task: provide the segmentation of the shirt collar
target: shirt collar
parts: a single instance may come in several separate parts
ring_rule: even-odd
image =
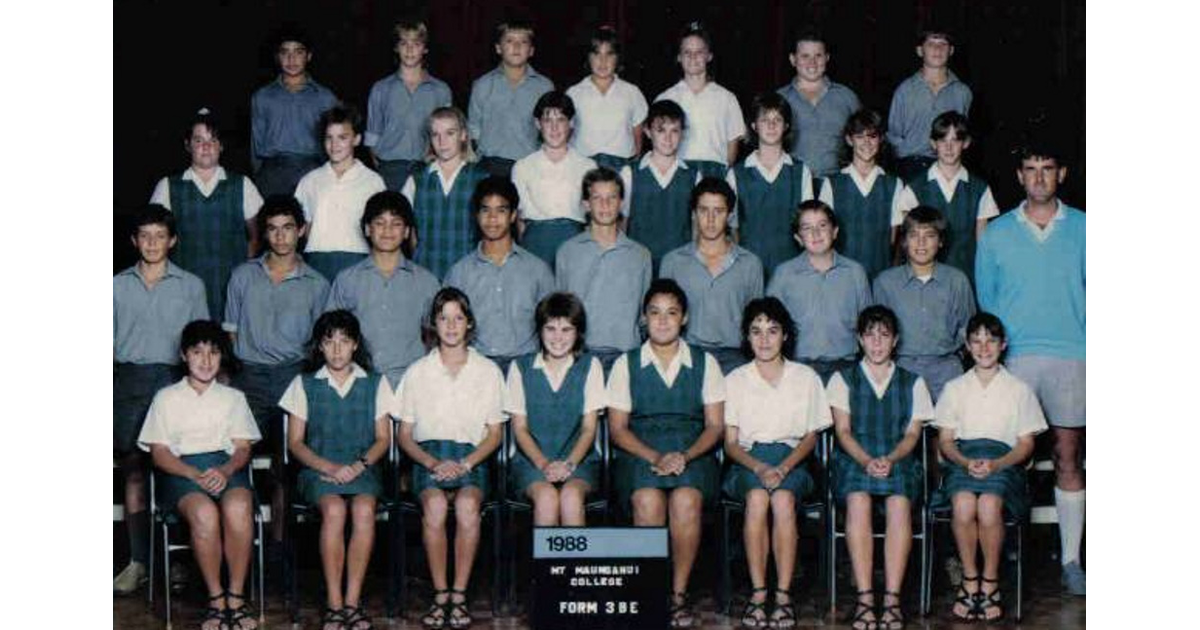
[[[640,366],[644,368],[652,363],[658,365],[663,372],[667,371],[670,365],[663,366],[659,363],[658,358],[652,349],[650,340],[648,340],[642,344],[640,351],[639,360]],[[679,362],[684,367],[692,368],[693,360],[689,345],[681,339],[679,341],[679,349],[671,363]]]
[[[527,80],[533,77],[538,77],[542,75],[530,64],[527,64],[525,68],[525,73],[521,80],[517,85],[521,85]],[[502,62],[493,71],[499,78],[507,80],[506,79]]]
[[[319,86],[308,73],[305,76],[305,82],[299,91],[317,90]],[[284,83],[282,73],[276,77],[275,82],[279,88],[289,93],[292,93]]]
[[[543,353],[539,351],[535,353],[535,356],[531,368],[545,371],[546,367],[546,364]],[[575,359],[573,354],[567,356],[564,372],[569,371],[574,364]]]
[[[515,256],[522,255],[528,253],[514,241],[510,250],[506,256],[500,266],[506,264],[508,260]],[[475,248],[475,254],[477,261],[489,264],[493,264],[491,259],[483,252],[483,242],[481,239]]]
[[[629,239],[623,230],[618,229],[616,238],[612,248],[628,247],[633,241]],[[590,242],[599,244],[592,233],[590,229],[583,230],[581,240],[584,242]]]
[[[812,265],[809,255],[803,250],[800,255],[801,257],[801,262],[805,271],[812,273],[819,273]],[[843,259],[835,250],[833,253],[833,263],[828,271],[840,266],[845,266]]]
[[[762,165],[758,157],[758,151],[756,148],[745,160],[745,165],[748,167],[761,168],[765,169],[768,168]],[[783,152],[780,163],[777,164],[775,168],[779,168],[779,164],[794,165],[794,162],[790,154]]]
[[[401,252],[400,261],[395,270],[402,270],[410,273],[413,269],[411,260]],[[375,263],[373,256],[372,257],[369,253],[364,260],[365,267],[378,271],[380,271],[378,266]]]
[[[1016,219],[1020,222],[1027,224],[1032,224],[1032,222],[1028,217],[1026,210],[1027,200],[1022,200],[1017,208]],[[1066,220],[1066,214],[1064,207],[1060,199],[1055,198],[1056,207],[1056,211],[1053,217],[1054,221]]]
[[[198,175],[192,167],[190,167],[183,172],[181,179],[185,181],[200,181]],[[219,181],[227,179],[227,175],[225,169],[221,166],[217,166],[215,170],[215,178],[211,181]]]
[[[869,183],[873,184],[877,177],[887,174],[879,165],[875,165],[872,170],[868,173],[866,177],[862,177],[859,172],[851,163],[839,170],[840,172],[847,175],[864,188]]]
[[[1007,380],[1009,377],[1009,372],[1003,364],[999,364],[997,373],[992,381],[993,384],[1000,380]],[[975,369],[972,368],[968,370],[973,383],[980,388],[984,387],[982,381],[980,381]]]
[[[351,377],[355,379],[359,378],[363,378],[367,376],[367,372],[356,363],[353,363],[351,367]],[[330,375],[327,365],[322,365],[314,375],[315,378],[328,380],[330,379]]]
[[[910,264],[904,263],[904,270],[906,282],[911,282],[917,279],[917,277]],[[929,277],[931,282],[932,281],[936,280],[938,276],[938,271],[941,265],[935,261]]]
[[[318,273],[307,264],[299,253],[296,254],[297,262],[296,267],[285,276],[284,280],[300,277],[311,277]],[[269,274],[269,268],[266,261],[270,253],[265,253],[254,259],[253,262],[258,264],[264,273]]]
[[[863,375],[874,385],[889,385],[895,372],[896,365],[894,361],[890,361],[887,370],[884,380],[880,383],[875,381],[871,376],[871,374],[867,360],[864,357],[859,363],[860,369]]]
[[[955,184],[960,181],[966,183],[970,181],[968,171],[966,167],[961,165],[954,177],[947,183]],[[927,181],[940,181],[942,178],[936,162],[929,167],[926,177]]]
[[[651,168],[651,152],[648,152],[640,159],[638,168],[642,169]],[[689,167],[685,161],[679,157],[677,152],[675,159],[676,167],[687,170]]]

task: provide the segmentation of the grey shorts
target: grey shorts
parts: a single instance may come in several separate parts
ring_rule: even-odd
[[[1084,360],[1066,359],[1040,355],[1023,355],[1007,360],[1006,366],[1010,372],[1029,385],[1034,391],[1042,407],[1048,423],[1052,426],[1068,428],[1086,427],[1086,364]]]

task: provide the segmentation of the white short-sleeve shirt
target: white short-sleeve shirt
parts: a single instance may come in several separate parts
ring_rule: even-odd
[[[944,178],[936,163],[929,167],[925,177],[929,181],[936,181],[947,203],[952,201],[959,181],[966,182],[970,181],[969,173],[965,167],[960,167],[955,176],[948,180]],[[901,192],[898,203],[893,204],[892,225],[897,226],[902,225],[906,213],[920,204],[915,193],[907,184]],[[994,199],[990,186],[988,186],[979,201],[976,220],[987,220],[999,215],[999,209]]]
[[[585,380],[582,414],[600,410],[606,406],[605,386],[602,367],[598,359],[592,356]],[[512,415],[527,415],[522,372],[517,362],[510,363],[506,386],[505,411]],[[560,389],[569,371],[574,364],[574,357],[569,357],[561,372],[557,374],[547,369],[543,356],[540,352],[535,357],[531,366],[533,370],[543,372],[552,390],[556,392]]]
[[[635,148],[632,129],[642,123],[647,114],[648,108],[646,100],[640,89],[619,77],[615,77],[607,92],[603,94],[589,76],[569,88],[566,93],[572,100],[576,110],[572,145],[581,155],[592,156],[600,153],[627,158],[633,156]]]
[[[291,382],[278,403],[279,407],[283,409],[291,415],[303,420],[308,420],[307,396],[303,383],[302,375],[297,375]],[[367,372],[357,365],[353,363],[350,375],[339,385],[332,379],[326,366],[322,366],[313,376],[318,380],[323,380],[331,387],[340,398],[344,398],[348,395],[356,379],[368,377]],[[386,415],[394,408],[393,395],[386,378],[380,378],[375,397],[376,418]]]
[[[512,171],[512,180],[519,193],[519,215],[527,221],[559,219],[571,219],[582,223],[586,222],[586,210],[583,204],[581,191],[584,174],[597,167],[595,160],[581,155],[573,149],[568,149],[564,157],[557,161],[552,161],[542,149],[516,161]]]
[[[756,443],[784,443],[794,448],[807,434],[820,431],[832,425],[832,416],[820,378],[814,370],[800,363],[785,361],[782,375],[777,385],[769,384],[753,361],[734,370],[726,378],[726,391],[725,422],[727,427],[738,427],[738,443],[748,451]]]
[[[155,394],[138,440],[138,447],[148,452],[152,444],[164,444],[177,456],[223,451],[232,454],[235,450],[233,440],[259,441],[262,437],[242,392],[214,381],[201,394],[192,388],[186,376],[178,382],[163,388]]]
[[[918,376],[912,387],[912,411],[910,419],[913,422],[927,422],[933,420],[935,413],[934,407],[928,387],[922,377]],[[850,394],[848,386],[840,373],[834,373],[826,386],[829,403],[833,407],[852,415],[853,411],[850,404]],[[867,381],[871,386],[877,399],[882,399],[894,375],[896,367],[894,363],[889,364],[885,377],[878,382],[872,377],[865,361],[860,361],[858,367],[866,377]]]
[[[309,232],[305,252],[344,252],[369,253],[369,247],[360,224],[367,200],[376,193],[386,189],[383,178],[356,159],[354,163],[339,177],[328,162],[304,175],[297,185],[295,196],[300,203],[309,224]]]
[[[692,354],[689,346],[681,341],[678,350],[672,359],[664,365],[653,351],[648,340],[641,347],[638,354],[640,366],[644,367],[652,364],[667,386],[672,386],[682,367],[691,367],[696,359]],[[615,362],[610,372],[607,390],[608,406],[626,412],[632,412],[632,403],[630,385],[630,373],[628,365],[628,354],[621,354]],[[717,361],[708,352],[702,352],[705,363],[705,373],[702,388],[702,403],[706,405],[724,402],[726,398],[725,381]]]
[[[728,146],[730,142],[746,135],[746,128],[743,113],[735,95],[727,89],[710,80],[700,92],[695,94],[683,79],[657,96],[654,101],[671,99],[681,106],[686,116],[686,129],[679,153],[683,159],[712,161],[728,165]]]
[[[439,349],[435,348],[428,354],[412,364],[405,373],[397,393],[398,412],[394,414],[402,422],[414,424],[413,436],[416,441],[445,440],[477,445],[483,440],[487,432],[486,425],[504,423],[508,417],[503,413],[504,379],[497,365],[472,348],[468,350],[468,359],[455,376],[442,363]]]
[[[247,221],[253,220],[263,204],[263,198],[251,179],[242,175],[243,197],[242,203],[243,219]],[[210,197],[221,180],[227,179],[228,175],[223,167],[218,166],[215,170],[214,175],[208,182],[202,181],[191,167],[184,171],[181,177],[182,181],[190,181],[205,198]],[[161,205],[171,211],[169,177],[163,177],[156,185],[149,203]]]
[[[1000,441],[1015,447],[1019,436],[1039,434],[1049,428],[1033,390],[1001,365],[998,372],[985,387],[973,369],[947,383],[940,396],[936,407],[935,426],[954,430],[957,439],[976,439],[985,438]]]

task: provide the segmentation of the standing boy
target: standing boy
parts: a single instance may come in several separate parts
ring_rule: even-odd
[[[1010,371],[1034,389],[1053,430],[1056,481],[1055,496],[1061,539],[1062,582],[1068,593],[1084,595],[1085,577],[1079,562],[1079,550],[1084,528],[1085,484],[1083,465],[1086,414],[1085,381],[1086,230],[1084,213],[1061,202],[1055,193],[1067,174],[1058,149],[1036,141],[1021,150],[1017,177],[1026,192],[1026,200],[991,224],[982,237],[976,259],[977,291],[980,307],[999,316],[1009,331],[1008,364]]]
[[[807,165],[816,177],[828,177],[837,171],[839,154],[842,144],[842,134],[848,117],[860,108],[859,98],[850,88],[830,80],[825,73],[830,58],[824,36],[813,30],[804,30],[796,37],[793,51],[788,56],[789,62],[797,71],[793,81],[777,90],[791,106],[793,135],[792,156]]]
[[[394,26],[394,52],[399,63],[399,70],[375,83],[369,93],[365,145],[370,148],[377,165],[377,170],[384,180],[388,190],[399,191],[410,174],[422,164],[427,148],[428,117],[435,109],[452,105],[452,94],[447,84],[429,74],[424,63],[428,48],[428,33],[426,25],[419,21],[401,21]]]
[[[325,310],[346,309],[358,318],[376,371],[386,376],[391,387],[395,389],[408,366],[426,353],[422,340],[422,323],[439,288],[437,280],[430,272],[410,261],[411,231],[417,228],[410,203],[402,194],[391,191],[380,191],[368,200],[360,221],[360,228],[370,243],[371,250],[369,256],[338,274],[333,284]]]
[[[114,594],[127,595],[137,590],[148,578],[149,542],[150,531],[145,490],[146,460],[136,443],[153,397],[158,389],[174,381],[175,368],[180,360],[179,342],[182,329],[189,321],[209,318],[203,282],[196,276],[171,263],[168,257],[171,248],[176,245],[175,220],[171,212],[160,205],[150,204],[135,216],[130,240],[139,253],[139,262],[113,277],[114,374],[113,391],[114,455],[124,476],[124,515],[131,552],[130,564],[113,580]]]
[[[554,89],[553,83],[528,64],[534,53],[534,31],[531,24],[521,21],[509,21],[498,24],[495,50],[501,61],[499,66],[480,77],[473,83],[469,103],[469,124],[471,138],[476,141],[478,152],[482,157],[481,164],[490,174],[508,177],[515,161],[537,150],[537,130],[533,123],[532,113],[537,100],[541,95]]]
[[[535,309],[538,302],[554,290],[554,279],[548,264],[515,243],[514,236],[520,197],[512,181],[494,175],[480,183],[472,199],[481,238],[476,250],[460,259],[448,272],[444,284],[460,289],[468,296],[478,324],[475,346],[505,371],[513,358],[537,350],[537,332],[535,324]]]
[[[652,279],[651,255],[648,249],[626,236],[619,226],[621,205],[624,197],[624,185],[616,173],[606,168],[600,168],[587,172],[582,183],[584,202],[589,220],[587,229],[564,243],[557,251],[555,268],[558,290],[573,293],[583,301],[588,318],[587,349],[600,359],[606,374],[620,354],[638,347],[642,342],[639,328],[640,302]]]
[[[312,58],[309,39],[297,32],[288,32],[279,36],[276,57],[281,72],[275,80],[254,92],[251,102],[251,160],[258,188],[263,195],[292,194],[300,178],[309,171],[320,166],[323,158],[317,125],[321,113],[337,104],[338,98],[328,89],[314,81],[306,70]]]
[[[745,362],[741,349],[742,336],[740,326],[742,313],[748,301],[763,296],[763,270],[761,261],[757,256],[733,242],[730,234],[729,219],[736,204],[736,195],[725,181],[715,178],[704,178],[693,189],[690,202],[697,227],[695,241],[668,253],[662,260],[661,277],[676,281],[687,295],[690,313],[687,330],[687,341],[702,348],[716,358],[724,375]]]
[[[943,30],[927,30],[921,33],[915,52],[922,61],[922,67],[898,86],[893,95],[888,120],[888,139],[898,159],[897,174],[906,181],[921,174],[934,162],[935,153],[927,143],[932,122],[937,115],[949,111],[956,111],[964,116],[968,115],[973,97],[971,89],[947,67],[955,49],[950,34]]]

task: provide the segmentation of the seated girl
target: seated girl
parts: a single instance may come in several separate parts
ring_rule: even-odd
[[[952,614],[960,620],[997,620],[1003,616],[998,577],[1004,539],[1004,511],[1022,519],[1029,510],[1024,465],[1032,455],[1035,435],[1049,428],[1032,388],[1009,373],[1000,361],[1006,346],[1006,332],[1000,320],[990,313],[980,312],[968,320],[967,345],[975,366],[946,385],[937,403],[935,424],[939,429],[939,447],[947,464],[942,485],[953,506],[952,527],[964,575],[955,597]],[[983,561],[982,574],[977,563],[977,549],[982,547]]]
[[[347,310],[326,311],[315,323],[309,346],[309,359],[304,373],[296,376],[278,404],[288,413],[288,448],[293,457],[304,466],[297,478],[297,492],[308,503],[319,509],[321,516],[320,551],[328,604],[323,617],[323,630],[367,630],[373,626],[361,603],[362,587],[373,548],[377,499],[383,488],[378,464],[387,454],[390,430],[388,412],[393,401],[386,379],[373,372],[357,318]],[[348,546],[345,541],[344,533],[348,515],[353,527]]]
[[[434,602],[420,621],[426,628],[467,628],[472,622],[466,592],[480,539],[481,502],[488,491],[488,462],[500,443],[505,416],[502,410],[503,377],[497,365],[469,346],[476,331],[476,321],[465,293],[450,286],[439,290],[432,303],[425,337],[437,347],[409,367],[400,384],[398,396],[400,428],[398,435],[399,446],[413,461],[412,486],[422,508],[422,536],[435,593]],[[448,589],[446,521],[452,504],[456,519],[454,585]]]
[[[598,412],[605,404],[603,372],[599,360],[583,352],[587,321],[582,302],[571,293],[554,293],[541,300],[534,313],[539,335],[540,351],[520,358],[510,365],[507,386],[507,411],[512,417],[512,429],[520,451],[510,464],[515,489],[534,501],[534,526],[585,526],[584,506],[587,493],[598,485],[599,462],[593,451]]]
[[[833,424],[821,379],[811,368],[787,359],[794,346],[795,326],[785,306],[775,297],[753,299],[746,306],[742,319],[743,350],[754,356],[753,362],[735,369],[727,378],[725,453],[732,462],[724,481],[724,492],[745,502],[744,543],[753,592],[742,615],[742,625],[751,628],[794,628],[797,620],[790,593],[797,557],[798,529],[796,517],[796,501],[813,490],[813,479],[802,464],[816,446],[818,433]],[[773,611],[767,616],[767,562],[772,549],[775,557],[776,581]],[[768,523],[768,511],[773,517],[773,535]]]
[[[179,347],[188,372],[183,379],[156,392],[137,442],[140,448],[150,452],[154,465],[164,473],[157,482],[158,504],[167,510],[175,510],[187,524],[191,535],[191,547],[209,596],[201,630],[235,629],[251,630],[260,624],[246,612],[244,587],[250,561],[255,507],[247,469],[251,456],[251,444],[262,438],[243,393],[216,381],[222,367],[235,362],[228,336],[216,322],[197,320],[184,326]],[[221,585],[222,558],[228,571],[228,590]]]
[[[836,427],[837,445],[832,467],[835,498],[846,506],[846,538],[858,595],[850,626],[856,630],[899,630],[905,624],[900,605],[900,591],[912,543],[911,512],[913,503],[920,499],[922,471],[919,458],[911,455],[920,438],[923,423],[933,420],[934,408],[924,379],[894,364],[893,353],[899,339],[897,318],[890,309],[878,305],[865,308],[859,315],[856,328],[863,361],[832,375],[827,389]],[[877,616],[872,582],[874,543],[872,525],[873,503],[878,497],[886,506],[885,561],[885,589],[881,614]]]
[[[691,628],[699,621],[687,602],[687,586],[700,544],[702,504],[717,493],[719,470],[712,451],[723,433],[724,381],[718,364],[710,354],[682,341],[680,335],[687,322],[687,296],[674,280],[661,279],[653,281],[644,298],[642,312],[647,324],[649,339],[639,348],[623,354],[614,363],[608,384],[610,436],[616,450],[613,475],[615,493],[622,505],[632,505],[633,525],[661,527],[669,524],[673,566],[671,608],[671,628]]]

